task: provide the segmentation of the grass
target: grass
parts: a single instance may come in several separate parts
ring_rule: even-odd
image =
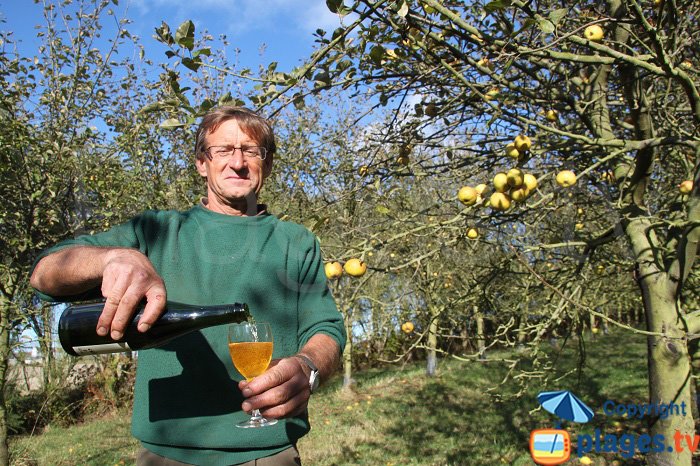
[[[341,390],[339,377],[328,383],[310,402],[312,431],[298,443],[304,465],[503,465],[532,465],[528,445],[530,429],[554,427],[555,416],[537,409],[536,395],[543,388],[535,382],[523,390],[520,397],[505,396],[496,401],[487,391],[498,386],[494,393],[513,394],[522,389],[514,382],[499,386],[508,369],[495,359],[509,354],[490,353],[491,361],[483,363],[440,360],[437,377],[426,378],[422,364],[356,373],[357,384],[353,391]],[[598,337],[596,341],[586,341],[587,359],[581,378],[574,374],[549,385],[547,389],[571,389],[596,412],[596,418],[585,428],[613,432],[613,420],[602,414],[602,403],[609,398],[617,402],[645,402],[647,395],[645,338],[617,333]],[[11,447],[14,465],[107,465],[134,464],[138,443],[129,436],[129,415],[115,415],[68,428],[52,428],[38,436],[13,440]],[[560,356],[557,367],[570,368],[575,364],[574,342],[570,341]],[[622,464],[641,464],[638,459],[627,460],[610,455],[592,457],[596,464],[607,464],[616,459]],[[631,433],[645,428],[639,423],[629,421],[617,427]],[[583,430],[579,426],[573,426],[573,435]]]
[[[15,466],[80,466],[135,465],[136,453],[141,445],[130,435],[130,413],[116,413],[66,428],[47,428],[41,435],[16,439],[10,443],[11,455],[11,464]]]

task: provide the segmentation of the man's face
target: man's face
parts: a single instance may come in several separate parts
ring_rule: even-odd
[[[196,164],[199,174],[207,179],[209,203],[213,205],[239,205],[243,202],[255,200],[262,187],[264,179],[268,176],[271,170],[272,157],[268,154],[266,161],[256,157],[249,157],[243,154],[241,150],[235,150],[233,156],[226,159],[210,158],[197,159]],[[207,135],[206,140],[206,147],[217,146],[258,146],[259,143],[247,135],[239,126],[235,120],[227,120],[219,126],[216,131]]]

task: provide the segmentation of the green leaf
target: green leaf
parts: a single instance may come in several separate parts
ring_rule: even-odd
[[[381,65],[381,61],[384,59],[385,51],[384,47],[380,45],[376,45],[371,48],[369,55],[375,65]]]
[[[409,9],[407,3],[404,1],[398,11],[399,12],[397,12],[400,17],[405,18],[408,13]]]
[[[191,58],[186,57],[182,59],[182,64],[189,69],[193,71],[197,71],[201,64],[198,60],[191,59]]]
[[[218,105],[223,105],[229,103],[233,100],[232,96],[230,92],[227,92],[227,93],[221,96],[218,100]]]
[[[327,216],[322,216],[315,222],[311,228],[311,231],[314,232],[326,222],[330,218]]]
[[[332,40],[334,40],[341,36],[341,35],[345,33],[346,28],[342,27],[339,27],[335,29],[332,35]]]
[[[209,48],[203,48],[193,52],[193,57],[197,57],[201,55],[210,56],[211,56],[211,49]]]
[[[304,96],[300,93],[295,93],[293,97],[293,101],[292,101],[295,108],[299,110],[304,108],[305,107],[305,103]]]
[[[511,6],[512,2],[511,0],[492,0],[491,2],[487,3],[484,7],[485,12],[488,14],[501,10],[505,9]]]
[[[194,24],[191,20],[187,20],[180,25],[177,30],[175,35],[175,39],[176,43],[183,47],[187,48],[188,50],[192,50],[194,45],[194,38],[195,28]]]
[[[568,8],[563,8],[552,11],[548,16],[549,19],[555,26],[568,14],[569,10]]]
[[[157,111],[162,110],[165,106],[162,102],[158,101],[146,105],[140,109],[140,112],[145,113],[149,113]]]
[[[316,82],[316,86],[330,85],[331,79],[328,73],[324,71],[320,71],[315,75],[314,80]]]
[[[386,215],[390,213],[391,212],[390,209],[382,205],[377,205],[375,208],[375,209],[378,213]]]
[[[170,32],[170,29],[167,23],[162,22],[160,27],[155,28],[155,32],[156,34],[155,38],[159,41],[164,43],[168,45],[174,45],[174,40]]]
[[[163,121],[159,126],[164,129],[168,129],[168,130],[177,128],[185,126],[185,123],[183,123],[174,118],[170,118]]]
[[[549,20],[545,18],[540,18],[537,20],[537,24],[541,31],[546,34],[550,34],[554,32],[555,30],[555,25]]]
[[[205,113],[215,106],[215,102],[210,99],[206,99],[200,104],[199,108],[199,112],[203,114],[204,113]]]
[[[328,8],[332,13],[337,14],[342,6],[343,4],[342,0],[326,0],[326,4]]]
[[[332,13],[342,16],[346,15],[352,11],[343,4],[343,0],[326,0],[326,4],[329,9]]]

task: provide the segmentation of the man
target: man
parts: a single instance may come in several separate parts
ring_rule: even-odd
[[[30,281],[44,299],[77,300],[101,295],[107,300],[95,332],[120,339],[138,304],[145,298],[146,306],[137,328],[146,332],[164,310],[166,300],[209,305],[237,302],[248,303],[255,320],[272,324],[275,359],[267,372],[246,384],[232,366],[227,347],[226,326],[213,327],[181,337],[163,347],[139,352],[131,431],[143,444],[137,465],[160,465],[301,464],[294,444],[309,430],[306,407],[316,379],[326,379],[336,367],[345,337],[342,319],[327,288],[318,242],[306,228],[271,216],[256,200],[266,178],[270,175],[276,145],[270,123],[246,108],[225,106],[214,109],[203,118],[196,135],[196,168],[207,184],[207,197],[189,211],[147,211],[126,223],[99,234],[66,241],[41,254]],[[264,417],[281,419],[275,426],[241,430],[234,426],[258,408]]]

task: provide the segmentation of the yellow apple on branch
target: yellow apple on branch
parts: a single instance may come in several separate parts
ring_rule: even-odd
[[[589,40],[593,42],[599,42],[603,40],[604,36],[604,31],[600,25],[595,24],[589,26],[585,28],[584,33],[584,37]]]
[[[521,187],[516,189],[512,189],[510,192],[510,196],[513,201],[520,202],[524,201],[529,195],[530,193],[528,189],[524,186]]]
[[[556,176],[556,182],[561,186],[567,188],[572,186],[577,182],[577,178],[574,172],[570,170],[561,170]]]
[[[522,186],[524,182],[524,175],[523,171],[517,168],[511,168],[507,173],[507,179],[508,185],[512,188],[518,188]]]
[[[500,172],[494,176],[493,181],[494,188],[497,192],[501,193],[505,192],[508,188],[508,178],[506,173]]]
[[[679,184],[679,189],[680,193],[684,194],[688,194],[692,192],[693,188],[693,181],[691,180],[685,180]]]
[[[524,175],[523,180],[524,184],[528,190],[530,192],[534,191],[537,187],[538,183],[536,177],[533,175],[528,173]]]
[[[491,195],[489,202],[492,209],[499,211],[504,211],[510,208],[511,204],[511,201],[509,196],[503,192],[496,192]]]
[[[344,269],[347,274],[354,277],[361,277],[366,273],[367,267],[366,263],[356,258],[352,258],[347,261],[344,266]]]
[[[330,280],[336,279],[343,275],[343,268],[339,262],[336,261],[332,262],[327,262],[324,266],[324,270],[327,278]]]
[[[515,147],[521,154],[531,149],[532,144],[531,140],[528,136],[521,134],[514,139],[513,143]]]
[[[470,206],[475,204],[479,195],[478,191],[474,188],[469,186],[464,186],[459,190],[458,194],[458,198],[460,202],[467,206]]]
[[[516,148],[514,143],[510,143],[506,146],[505,150],[505,154],[509,157],[515,159],[519,159],[520,155],[521,155],[517,148]]]
[[[486,92],[485,96],[485,100],[490,101],[498,100],[497,99],[501,91],[497,88],[493,88]]]

